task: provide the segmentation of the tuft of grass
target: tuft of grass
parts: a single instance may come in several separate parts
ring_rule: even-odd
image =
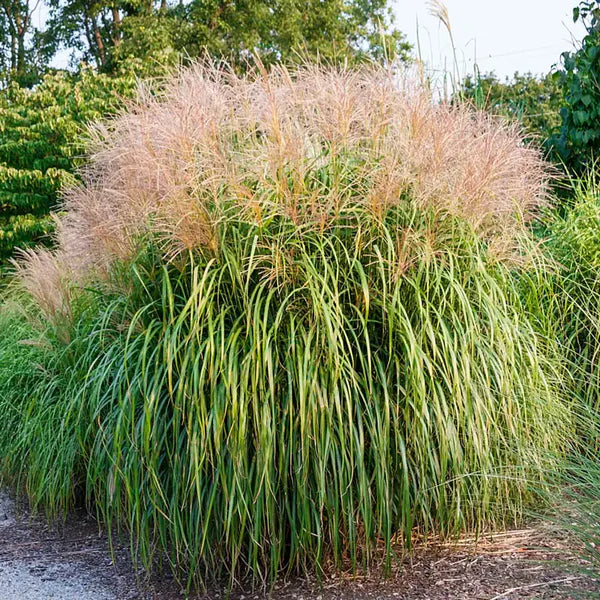
[[[161,98],[143,98],[130,112],[103,126],[84,186],[68,193],[55,254],[30,254],[20,266],[23,284],[32,299],[23,318],[8,310],[0,317],[13,333],[0,341],[0,354],[23,365],[16,378],[0,370],[0,409],[12,415],[0,438],[3,472],[50,512],[65,510],[82,494],[107,526],[128,533],[133,557],[148,569],[165,560],[189,586],[216,576],[270,581],[281,573],[366,568],[381,560],[388,566],[398,548],[410,548],[415,534],[449,535],[514,523],[539,496],[572,436],[570,411],[560,392],[563,363],[553,338],[542,335],[522,299],[522,279],[540,277],[542,268],[527,225],[546,198],[546,169],[536,151],[522,144],[517,131],[468,108],[433,104],[427,95],[401,82],[391,70],[338,71],[306,66],[293,75],[281,69],[241,79],[224,68],[202,65],[182,73]],[[19,344],[33,316],[48,320],[47,328],[34,328],[40,347]]]

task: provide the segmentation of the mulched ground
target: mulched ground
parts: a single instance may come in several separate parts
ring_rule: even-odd
[[[570,556],[567,542],[540,526],[477,540],[466,538],[451,546],[429,543],[400,565],[389,579],[370,576],[331,578],[320,583],[303,580],[289,581],[276,586],[269,597],[278,600],[479,600],[578,599],[586,592],[596,592],[600,598],[600,583],[580,574],[578,560]],[[17,518],[12,514],[3,516],[0,501],[0,600],[37,600],[35,581],[39,586],[39,599],[82,600],[97,598],[115,600],[180,600],[183,595],[177,583],[168,576],[145,581],[142,573],[136,574],[130,562],[125,548],[118,549],[113,564],[105,535],[99,534],[95,521],[83,513],[76,514],[60,525],[48,525],[44,519],[24,514]],[[20,598],[11,591],[11,597],[3,596],[3,590],[11,589],[15,578],[30,582]],[[233,600],[259,600],[269,595],[265,593],[245,593],[238,590],[229,596]],[[213,600],[227,597],[225,591],[213,590],[198,597]]]

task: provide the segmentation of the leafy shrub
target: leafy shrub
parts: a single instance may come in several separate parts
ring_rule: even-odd
[[[86,69],[79,74],[56,73],[49,75],[32,91],[14,84],[0,93],[0,265],[13,255],[15,247],[26,247],[48,240],[54,224],[49,215],[50,209],[56,208],[60,188],[65,185],[72,185],[76,179],[74,172],[81,165],[84,151],[83,134],[87,122],[98,119],[117,110],[125,96],[131,95],[135,88],[135,80],[130,74],[112,78]]]
[[[28,315],[40,312],[52,327],[41,334],[44,360],[29,394],[15,399],[15,378],[0,377],[0,402],[11,405],[13,427],[0,438],[4,473],[21,483],[34,502],[66,508],[81,489],[106,523],[130,531],[134,555],[148,568],[165,555],[174,568],[192,580],[223,574],[272,578],[283,570],[306,571],[370,563],[380,547],[389,562],[395,543],[410,545],[414,531],[445,534],[514,522],[534,496],[530,481],[545,485],[545,472],[570,439],[570,415],[557,390],[560,362],[553,344],[534,331],[521,301],[518,274],[535,268],[535,250],[527,224],[545,199],[545,168],[537,152],[523,144],[515,128],[465,108],[439,105],[394,73],[373,68],[351,72],[310,68],[239,77],[219,66],[201,65],[182,73],[159,97],[146,95],[126,114],[97,128],[95,151],[81,186],[70,191],[57,232],[58,250],[31,252],[21,267],[22,282],[35,301]],[[0,342],[0,352],[21,357],[26,378],[39,358],[19,349],[20,321],[8,312],[6,327],[17,332]]]
[[[574,10],[574,21],[582,20],[587,32],[578,51],[571,53],[563,53],[563,66],[562,77],[565,90],[565,104],[561,110],[562,124],[560,135],[555,137],[554,142],[562,159],[567,166],[579,172],[588,167],[597,154],[600,142],[600,4],[597,0],[580,2]]]

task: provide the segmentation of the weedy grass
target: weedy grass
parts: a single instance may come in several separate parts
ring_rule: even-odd
[[[554,267],[538,279],[525,279],[523,298],[530,314],[538,316],[531,321],[539,332],[557,341],[568,366],[568,372],[563,375],[563,394],[571,404],[572,419],[576,431],[575,442],[563,460],[558,460],[559,470],[551,476],[556,482],[551,511],[534,513],[536,517],[545,519],[568,540],[569,556],[557,555],[556,559],[562,567],[590,583],[580,596],[588,598],[600,597],[597,586],[600,577],[600,467],[598,461],[599,425],[600,353],[600,190],[596,175],[592,169],[586,176],[571,180],[569,193],[565,194],[560,209],[552,211],[543,220],[545,227],[541,234],[546,256],[552,256]],[[573,555],[581,559],[573,562]]]
[[[555,308],[547,313],[562,330],[557,336],[569,357],[574,375],[573,396],[580,399],[587,410],[597,416],[600,407],[600,189],[594,172],[590,171],[587,176],[572,181],[572,191],[567,207],[550,220],[545,242],[549,252],[555,259],[559,267],[557,279],[549,278],[550,284],[555,286]]]
[[[82,189],[71,191],[58,230],[58,250],[30,253],[20,267],[23,284],[32,299],[21,314],[5,308],[0,317],[11,334],[0,340],[0,354],[21,365],[12,378],[8,362],[0,374],[0,409],[11,416],[0,437],[1,469],[36,502],[54,511],[66,510],[82,493],[107,527],[128,533],[133,557],[148,569],[165,560],[189,586],[217,576],[270,581],[282,573],[389,565],[397,550],[410,547],[415,534],[450,535],[513,523],[539,498],[573,436],[570,408],[560,392],[564,362],[554,339],[542,334],[532,315],[534,300],[523,303],[522,278],[543,277],[528,225],[546,196],[544,167],[536,151],[523,145],[517,131],[470,109],[438,105],[388,72],[375,69],[348,72],[308,67],[292,74],[280,69],[242,79],[218,66],[203,65],[182,74],[160,99],[144,98],[129,112],[103,128]],[[23,346],[23,336],[38,340]]]

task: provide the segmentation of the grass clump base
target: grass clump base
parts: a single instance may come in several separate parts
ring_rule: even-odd
[[[68,508],[77,495],[84,495],[110,529],[114,524],[130,534],[133,556],[148,568],[163,558],[190,584],[217,576],[273,579],[283,572],[321,572],[325,565],[363,567],[382,557],[390,562],[395,546],[409,547],[415,531],[446,535],[514,522],[544,483],[544,474],[570,438],[569,412],[557,390],[561,365],[555,348],[532,328],[515,274],[536,268],[527,223],[545,199],[544,167],[536,152],[523,145],[517,131],[466,109],[433,104],[426,94],[402,82],[395,73],[374,68],[349,72],[307,67],[291,75],[282,69],[241,79],[217,65],[202,65],[180,75],[160,98],[145,95],[128,113],[97,129],[96,149],[82,187],[68,193],[55,252],[30,253],[20,267],[23,285],[32,299],[23,314],[5,307],[0,317],[11,334],[0,341],[0,354],[20,364],[16,376],[0,371],[0,403],[9,423],[0,436],[1,467],[36,501],[56,510]],[[51,323],[42,331],[30,323],[41,317]]]

